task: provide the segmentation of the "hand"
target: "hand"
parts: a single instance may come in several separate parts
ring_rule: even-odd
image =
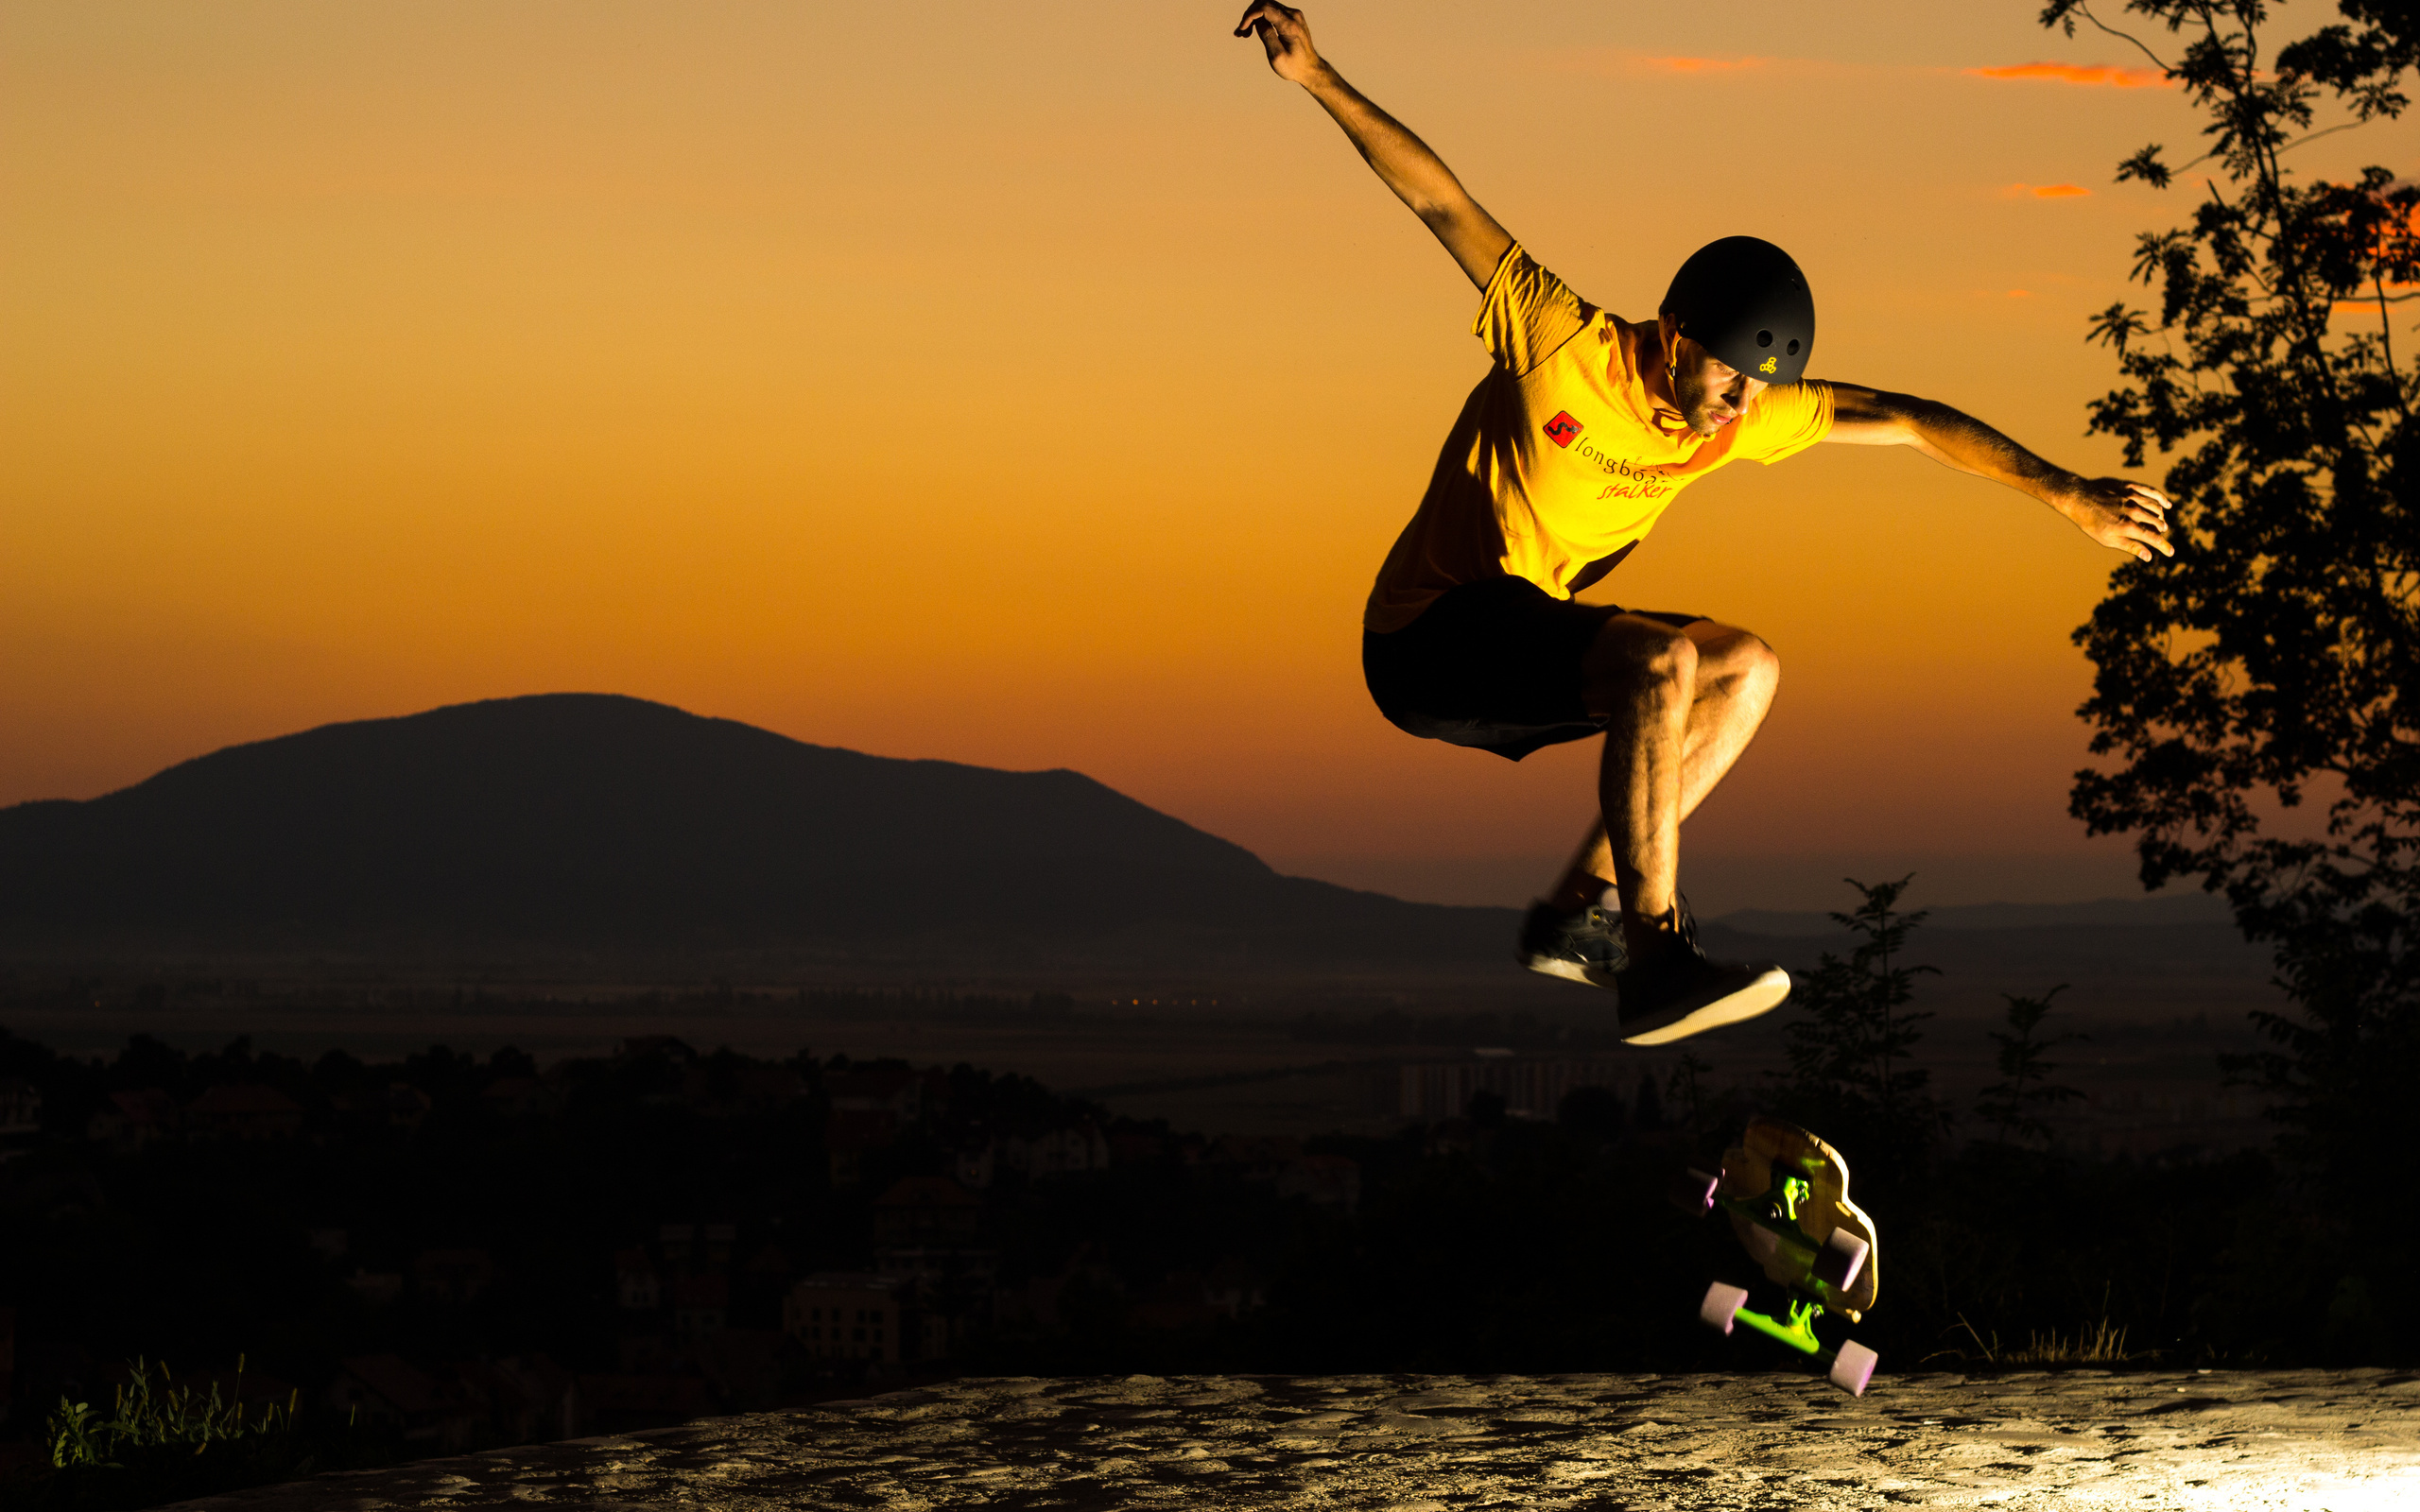
[[[1256,35],[1263,43],[1272,70],[1283,78],[1298,84],[1309,84],[1321,62],[1312,43],[1310,33],[1302,12],[1270,0],[1256,0],[1244,14],[1235,32],[1235,36]]]
[[[2082,479],[2072,476],[2048,501],[2095,541],[2148,562],[2155,552],[2172,558],[2175,551],[2169,538],[2167,513],[2171,502],[2159,490],[2122,478]]]

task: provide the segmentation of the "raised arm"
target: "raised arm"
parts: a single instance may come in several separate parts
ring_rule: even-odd
[[[1942,464],[2030,493],[2067,518],[2095,541],[2148,561],[2155,552],[2173,557],[2165,516],[2169,503],[2159,490],[2123,478],[2087,479],[2048,463],[1979,421],[1937,402],[1834,383],[1835,424],[1825,439],[1854,444],[1910,446]]]
[[[1426,224],[1476,286],[1485,289],[1512,238],[1467,192],[1438,156],[1419,138],[1351,86],[1317,53],[1302,12],[1269,0],[1257,0],[1244,14],[1235,35],[1255,35],[1263,43],[1271,68],[1280,77],[1305,88],[1336,121],[1378,177]]]

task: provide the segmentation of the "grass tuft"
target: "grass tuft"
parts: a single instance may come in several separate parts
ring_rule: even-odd
[[[1996,1366],[2107,1366],[2158,1358],[2156,1349],[2130,1350],[2126,1348],[2127,1329],[2124,1325],[2114,1326],[2106,1316],[2094,1325],[2080,1325],[2073,1333],[2031,1330],[2023,1345],[2002,1345],[1996,1330],[1987,1338],[1961,1313],[1957,1325],[1965,1332],[1974,1348],[1953,1347],[1926,1357],[1929,1359],[1979,1360]]]

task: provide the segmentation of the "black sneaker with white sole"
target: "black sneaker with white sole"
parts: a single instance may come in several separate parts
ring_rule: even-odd
[[[1767,962],[1735,963],[1709,960],[1696,943],[1693,921],[1684,902],[1678,906],[1678,929],[1643,959],[1629,964],[1615,979],[1619,997],[1618,1028],[1625,1044],[1659,1045],[1759,1016],[1785,1002],[1790,990],[1790,978],[1780,966]]]
[[[1542,900],[1533,903],[1524,919],[1515,957],[1530,971],[1609,990],[1627,963],[1618,915],[1598,906],[1567,913]]]

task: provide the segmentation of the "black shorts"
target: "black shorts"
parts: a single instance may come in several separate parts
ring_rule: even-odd
[[[1638,610],[1556,598],[1524,578],[1506,576],[1458,585],[1431,604],[1407,627],[1391,633],[1363,632],[1362,654],[1366,682],[1379,709],[1392,723],[1412,734],[1491,751],[1515,761],[1544,747],[1600,733],[1606,722],[1586,713],[1582,698],[1582,659],[1607,619],[1627,611],[1680,628],[1705,617],[1694,614]]]

